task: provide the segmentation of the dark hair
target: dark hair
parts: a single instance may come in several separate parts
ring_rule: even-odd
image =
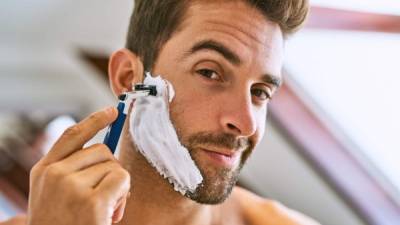
[[[135,0],[135,6],[134,11],[131,17],[126,44],[126,48],[138,55],[142,59],[145,71],[151,70],[161,48],[170,38],[176,30],[183,19],[185,13],[190,4],[188,0]],[[309,10],[309,5],[308,0],[242,0],[257,8],[266,18],[275,23],[279,24],[285,38],[296,31],[303,25]]]

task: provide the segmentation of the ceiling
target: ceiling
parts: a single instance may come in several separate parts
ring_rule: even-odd
[[[29,111],[35,109],[39,109],[55,111],[65,111],[85,114],[102,106],[112,104],[114,99],[107,84],[98,77],[98,71],[83,61],[81,57],[81,49],[106,56],[116,49],[123,47],[128,22],[133,5],[133,1],[127,0],[119,0],[117,5],[114,1],[98,0],[72,1],[60,0],[17,1],[3,0],[0,9],[0,97],[0,111]]]

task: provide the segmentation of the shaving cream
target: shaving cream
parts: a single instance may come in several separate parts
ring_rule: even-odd
[[[174,189],[184,195],[188,192],[194,192],[203,179],[199,170],[192,159],[187,149],[179,141],[178,136],[169,116],[169,103],[172,102],[175,93],[171,83],[159,77],[153,77],[148,73],[143,83],[146,85],[155,85],[157,88],[157,96],[149,96],[136,99],[134,103],[132,111],[130,115],[130,134],[139,151],[156,170],[174,186]]]

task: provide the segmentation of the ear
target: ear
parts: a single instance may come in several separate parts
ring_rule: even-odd
[[[144,78],[144,71],[143,64],[141,60],[138,56],[127,49],[121,49],[112,54],[109,63],[109,70],[108,68],[109,76],[109,80],[113,93],[117,96],[121,95],[124,92],[131,91],[134,84],[143,82]]]

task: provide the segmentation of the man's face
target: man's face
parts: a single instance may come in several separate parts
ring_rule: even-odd
[[[183,22],[176,33],[167,41],[161,50],[155,64],[153,74],[159,74],[172,83],[175,89],[176,96],[170,107],[171,119],[177,131],[182,144],[186,147],[203,175],[204,181],[195,193],[188,194],[189,197],[198,202],[212,204],[219,203],[226,199],[237,180],[240,169],[264,133],[269,96],[274,93],[280,80],[280,76],[283,54],[283,40],[281,30],[277,24],[267,21],[260,12],[241,1],[208,1],[191,5]]]

